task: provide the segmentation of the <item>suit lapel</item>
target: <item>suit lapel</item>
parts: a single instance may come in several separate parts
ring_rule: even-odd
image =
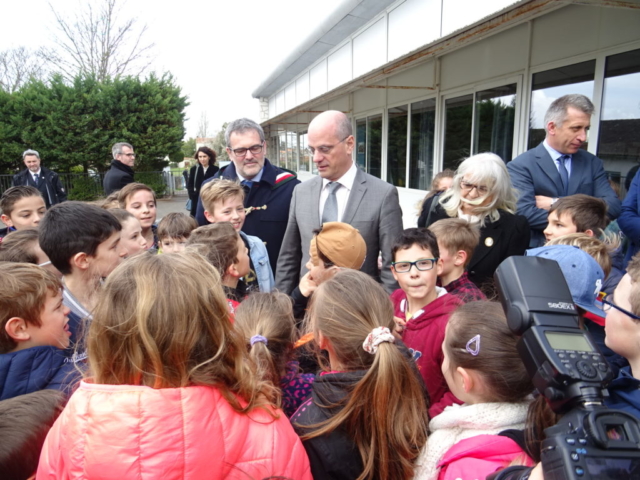
[[[367,190],[366,185],[366,175],[358,168],[354,181],[342,218],[342,222],[345,223],[351,224],[362,200]]]
[[[323,183],[321,177],[317,175],[311,182],[309,194],[309,199],[312,211],[311,215],[313,220],[314,229],[319,229],[321,226],[321,222],[319,212],[320,196]]]
[[[499,228],[502,220],[502,217],[495,222],[486,223],[484,228],[481,229],[481,237],[478,245],[475,249],[472,258],[467,267],[467,270],[470,271],[486,256],[491,252],[499,245],[501,237],[503,233],[503,229]]]
[[[535,154],[537,163],[540,168],[549,178],[554,184],[558,192],[560,193],[564,191],[561,178],[555,163],[542,143],[536,148]]]

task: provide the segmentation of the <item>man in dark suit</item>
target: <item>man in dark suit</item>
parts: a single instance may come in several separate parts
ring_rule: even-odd
[[[295,173],[272,165],[266,157],[266,144],[263,128],[257,123],[245,117],[229,123],[225,132],[226,150],[232,162],[228,166],[224,167],[212,178],[202,182],[202,189],[209,182],[217,178],[223,178],[239,182],[243,185],[245,192],[244,204],[247,214],[242,230],[246,234],[260,238],[265,244],[271,266],[275,273],[281,246],[287,225],[290,203],[294,187],[300,183]],[[198,196],[197,203],[196,219],[201,226],[209,223],[205,218],[201,198]]]
[[[343,113],[336,111],[326,111],[317,116],[308,127],[308,145],[320,175],[295,187],[292,199],[288,224],[280,253],[276,277],[276,288],[290,294],[298,284],[301,277],[307,273],[310,243],[314,233],[325,222],[338,221],[349,224],[358,230],[367,244],[367,254],[361,270],[379,280],[389,293],[398,288],[390,269],[392,259],[391,252],[392,244],[402,231],[402,213],[399,203],[397,188],[358,169],[351,158],[355,142],[350,121]],[[378,267],[378,253],[382,252],[382,271]]]
[[[545,241],[543,231],[547,224],[548,210],[558,198],[580,193],[604,199],[608,206],[608,214],[611,219],[617,218],[621,211],[621,202],[609,184],[602,162],[599,158],[580,148],[586,140],[594,105],[585,95],[571,94],[556,99],[550,106],[545,115],[546,138],[540,145],[520,155],[507,165],[514,188],[518,191],[517,213],[526,216],[532,229],[530,247],[541,246]]]
[[[105,175],[103,182],[105,197],[114,192],[119,190],[128,184],[134,182],[134,172],[133,168],[135,163],[136,156],[132,145],[124,142],[113,144],[112,151],[113,158],[110,168]]]
[[[13,176],[12,186],[33,186],[39,190],[44,198],[47,210],[51,206],[67,200],[67,195],[57,173],[53,171],[41,166],[41,161],[39,153],[35,150],[27,149],[22,155],[24,164],[28,168]]]

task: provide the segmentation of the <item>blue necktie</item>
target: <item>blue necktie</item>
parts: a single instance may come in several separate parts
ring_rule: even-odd
[[[248,196],[251,190],[253,183],[253,181],[247,180],[242,180],[241,183],[245,191],[245,194]]]
[[[327,222],[333,222],[338,221],[338,210],[336,192],[340,185],[339,183],[335,182],[328,182],[327,187],[329,194],[325,203],[323,211],[321,220],[323,224]]]
[[[568,196],[569,179],[569,175],[565,165],[566,161],[572,158],[568,155],[562,155],[558,161],[559,163],[558,170],[564,187],[563,196]]]

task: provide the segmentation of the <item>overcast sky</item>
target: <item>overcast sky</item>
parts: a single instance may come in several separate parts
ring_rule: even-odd
[[[211,135],[226,121],[245,116],[258,120],[258,102],[250,94],[299,42],[334,10],[341,0],[240,0],[128,0],[123,4],[122,17],[134,15],[140,24],[148,24],[147,40],[155,45],[155,60],[152,67],[159,72],[171,72],[191,103],[187,110],[187,136],[195,136],[202,111],[207,113]],[[54,27],[54,18],[48,4],[71,16],[89,1],[95,5],[102,0],[18,0],[5,2],[0,20],[0,50],[21,46],[35,48],[49,44]]]

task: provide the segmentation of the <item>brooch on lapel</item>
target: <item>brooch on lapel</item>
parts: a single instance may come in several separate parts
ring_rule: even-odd
[[[267,209],[267,205],[266,204],[262,206],[252,206],[245,208],[245,215],[247,215],[256,210],[265,210]]]
[[[485,246],[489,247],[493,246],[494,242],[493,238],[491,237],[487,237],[484,242]]]

